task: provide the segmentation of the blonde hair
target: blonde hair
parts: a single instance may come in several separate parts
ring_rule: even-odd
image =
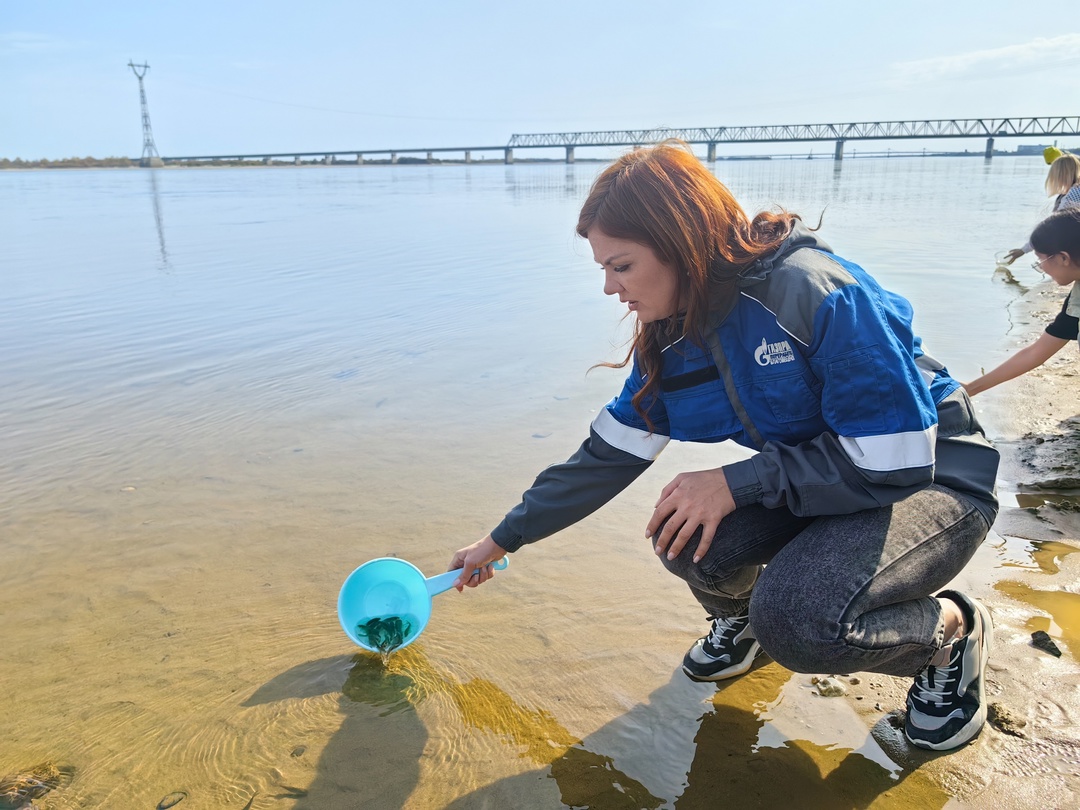
[[[1080,183],[1080,158],[1071,153],[1066,153],[1055,159],[1051,165],[1045,183],[1045,188],[1048,195],[1059,195],[1067,193],[1072,187]]]

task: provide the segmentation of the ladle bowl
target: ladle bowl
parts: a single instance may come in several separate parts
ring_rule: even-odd
[[[400,649],[413,642],[427,626],[432,610],[432,597],[450,589],[460,574],[460,569],[427,578],[413,563],[395,557],[384,557],[368,561],[357,568],[347,577],[339,592],[337,608],[339,621],[345,633],[355,644],[369,651],[384,653],[390,651],[374,645],[371,639],[366,637],[363,628],[376,619],[387,626],[400,628],[401,643],[393,645],[392,649]],[[508,559],[505,557],[488,565],[499,570],[507,568]],[[400,620],[400,625],[393,624],[395,619]]]

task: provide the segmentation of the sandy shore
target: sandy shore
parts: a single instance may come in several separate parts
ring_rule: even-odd
[[[875,738],[897,763],[927,775],[953,798],[947,807],[1008,808],[1080,808],[1080,553],[1080,499],[1080,355],[1071,344],[1040,369],[976,397],[975,405],[985,429],[1003,453],[998,486],[1003,505],[991,537],[955,585],[983,600],[995,618],[995,643],[988,674],[987,694],[992,718],[976,742],[945,756],[910,748],[896,729],[896,712],[882,718],[881,707],[902,705],[909,681],[879,676],[865,677],[848,692],[857,710],[872,723]],[[1015,329],[1009,341],[1020,347],[1030,341],[1059,310],[1063,290],[1048,283],[1026,290],[1012,306]],[[1045,630],[1061,651],[1059,658],[1032,645],[1032,632]],[[1002,354],[987,353],[986,369],[1000,361]]]

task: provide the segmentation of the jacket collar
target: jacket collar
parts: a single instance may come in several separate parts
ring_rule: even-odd
[[[785,259],[797,250],[804,248],[811,248],[831,253],[832,249],[800,220],[795,220],[788,235],[775,251],[758,259],[739,272],[737,280],[737,287],[744,288],[760,283],[766,279],[775,265]]]

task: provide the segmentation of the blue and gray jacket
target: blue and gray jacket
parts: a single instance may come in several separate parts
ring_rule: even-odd
[[[965,392],[942,365],[927,355],[912,330],[912,308],[907,300],[882,288],[864,269],[837,256],[798,221],[789,236],[776,251],[742,271],[735,302],[726,313],[714,313],[703,347],[683,338],[664,349],[660,392],[644,405],[654,426],[652,431],[630,402],[645,382],[636,361],[622,391],[593,421],[588,438],[569,460],[545,469],[491,534],[496,543],[510,552],[573,524],[612,499],[647,468],[671,439],[698,442],[734,441],[759,452],[723,468],[737,507],[758,503],[770,508],[785,507],[800,516],[845,514],[892,504],[936,482],[962,495],[992,524],[998,508],[994,488],[999,455],[984,436]]]

